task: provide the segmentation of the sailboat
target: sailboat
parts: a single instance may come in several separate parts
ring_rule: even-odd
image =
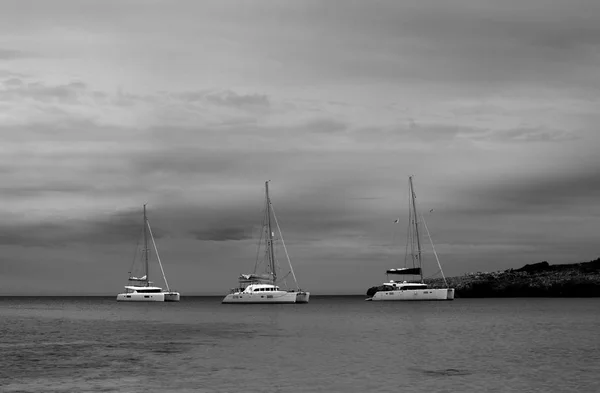
[[[305,303],[309,302],[310,293],[300,289],[284,242],[282,233],[269,196],[269,181],[265,181],[265,212],[263,220],[261,237],[259,241],[257,257],[253,274],[241,274],[238,278],[238,287],[231,289],[230,293],[223,298],[222,303],[250,304],[255,303],[276,304]],[[284,278],[278,279],[277,271],[278,265],[275,253],[275,242],[280,239],[291,271]],[[295,283],[296,289],[282,289],[277,285],[279,281],[284,280],[290,273]],[[275,239],[275,233],[272,228],[273,220],[277,228],[279,239]],[[265,273],[257,273],[258,267],[263,264],[264,261]],[[264,246],[264,259],[259,261],[261,246]]]
[[[410,245],[412,266],[407,266],[400,268],[394,268],[386,270],[386,275],[389,280],[389,275],[414,276],[420,276],[420,280],[416,282],[390,280],[382,284],[372,296],[364,300],[370,301],[405,301],[428,300],[454,300],[454,288],[449,288],[444,275],[423,215],[421,214],[420,219],[417,213],[416,200],[416,195],[414,191],[413,177],[409,175],[409,218],[408,245]],[[421,222],[426,230],[446,288],[430,288],[424,283],[423,276],[423,254],[420,230]],[[408,258],[405,258],[405,266],[408,262]]]
[[[146,302],[176,302],[180,301],[180,293],[170,290],[162,265],[158,252],[149,221],[146,214],[146,203],[143,206],[143,214],[144,224],[143,228],[144,238],[143,261],[143,275],[139,277],[133,276],[130,271],[128,281],[129,285],[125,285],[125,292],[117,294],[117,301]],[[160,287],[152,285],[155,284],[150,281],[149,270],[149,255],[150,251],[148,243],[148,236],[151,239],[158,263],[164,279],[166,290],[164,290]]]

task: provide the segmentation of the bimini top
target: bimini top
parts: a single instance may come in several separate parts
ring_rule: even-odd
[[[126,289],[135,291],[140,292],[154,292],[158,291],[158,292],[162,291],[162,288],[160,287],[148,286],[125,286]]]
[[[267,291],[278,291],[280,290],[278,286],[267,284],[252,284],[245,288],[244,292],[248,292]]]
[[[408,275],[420,275],[421,273],[421,268],[416,267],[414,268],[403,268],[387,269],[386,274]]]

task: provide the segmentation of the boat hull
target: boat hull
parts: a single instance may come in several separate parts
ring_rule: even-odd
[[[164,295],[164,301],[167,302],[179,302],[180,300],[180,294],[177,292],[165,292]]]
[[[278,291],[271,294],[259,293],[253,293],[237,292],[229,294],[222,300],[222,303],[227,304],[293,304],[297,302],[298,292],[292,292]]]
[[[161,292],[159,293],[122,293],[117,295],[117,301],[128,302],[180,302],[180,294],[177,292]]]
[[[165,302],[165,297],[164,293],[122,293],[117,295],[117,301],[124,302]]]
[[[296,299],[296,303],[300,303],[300,304],[304,303],[308,303],[309,301],[310,296],[310,292],[297,292]]]
[[[375,293],[372,298],[368,299],[374,301],[422,301],[445,300],[454,300],[454,288],[448,288],[446,289],[426,289],[404,290],[400,290],[380,291]]]

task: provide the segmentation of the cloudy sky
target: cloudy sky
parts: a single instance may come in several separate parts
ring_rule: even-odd
[[[185,294],[222,294],[235,285],[239,273],[252,271],[256,258],[257,228],[261,224],[265,180],[271,180],[271,195],[300,286],[316,294],[360,294],[385,279],[385,268],[403,266],[406,232],[408,175],[414,175],[418,203],[425,215],[446,275],[498,270],[544,260],[554,263],[583,262],[599,257],[600,209],[600,113],[600,2],[595,0],[285,1],[9,0],[0,2],[0,294],[117,294],[125,283],[141,231],[141,208],[145,202],[170,285]],[[424,273],[434,273],[433,257],[429,257]]]

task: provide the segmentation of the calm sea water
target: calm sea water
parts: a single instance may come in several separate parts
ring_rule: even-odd
[[[78,298],[18,297],[0,298],[0,392],[360,392],[383,391],[406,392],[597,392],[600,385],[600,299],[458,299],[453,302],[364,302],[362,297],[315,297],[306,305],[220,305],[221,298],[183,298],[180,303],[118,303],[112,298]]]

